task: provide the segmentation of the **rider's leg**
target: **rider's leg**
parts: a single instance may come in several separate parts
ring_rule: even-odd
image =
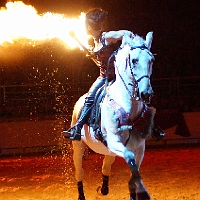
[[[67,134],[66,138],[70,138],[72,140],[81,140],[81,130],[85,122],[85,121],[88,117],[90,113],[91,107],[93,104],[95,95],[97,91],[100,87],[102,87],[105,82],[105,78],[104,78],[101,76],[99,76],[93,84],[90,89],[88,93],[88,95],[85,100],[85,102],[78,120],[76,124],[67,131],[65,133]]]
[[[152,129],[151,136],[154,140],[158,141],[161,140],[165,135],[166,137],[166,134],[163,130],[163,129],[158,126],[154,126]],[[151,111],[150,114],[150,124],[154,123],[153,124],[155,125],[156,118],[155,117],[156,109],[153,107],[149,107],[149,111]],[[152,118],[153,120],[153,122],[151,122]]]

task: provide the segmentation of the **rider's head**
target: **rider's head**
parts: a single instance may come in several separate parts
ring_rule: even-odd
[[[101,32],[102,28],[102,24],[103,22],[106,18],[108,14],[109,13],[105,11],[100,8],[95,8],[91,10],[86,13],[85,21],[87,32],[88,30],[88,33],[93,35],[94,32]]]

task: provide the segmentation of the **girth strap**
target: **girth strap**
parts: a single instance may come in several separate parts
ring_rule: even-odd
[[[113,99],[109,99],[109,104],[113,107],[117,114],[119,118],[119,126],[130,125],[132,125],[132,123],[129,117],[129,116],[123,108],[116,103]]]
[[[119,127],[126,125],[132,126],[132,127],[137,129],[143,132],[144,126],[145,123],[148,117],[149,113],[149,109],[147,105],[145,104],[143,104],[143,109],[141,113],[135,120],[131,121],[131,120],[128,113],[112,99],[109,100],[109,105],[113,107],[117,114],[119,118]]]

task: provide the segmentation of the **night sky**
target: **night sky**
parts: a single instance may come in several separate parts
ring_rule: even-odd
[[[65,14],[70,17],[75,17],[79,16],[81,12],[85,12],[94,7],[100,7],[109,12],[109,15],[106,23],[105,30],[111,30],[128,29],[139,35],[144,37],[150,31],[154,31],[154,38],[151,51],[155,54],[156,59],[154,66],[153,76],[156,78],[171,77],[179,77],[200,76],[199,63],[199,37],[200,33],[199,28],[200,26],[198,14],[199,10],[199,0],[129,0],[43,0],[24,0],[24,4],[29,4],[35,7],[39,14],[41,14],[49,11],[54,13]],[[34,64],[41,67],[55,65],[55,63],[52,64],[51,59],[43,60],[44,56],[53,53],[56,59],[57,66],[63,66],[58,69],[62,72],[59,76],[66,75],[69,71],[64,67],[64,63],[70,66],[70,61],[74,66],[79,65],[79,71],[87,75],[87,71],[91,69],[92,66],[96,67],[90,60],[86,59],[82,52],[76,51],[76,53],[69,52],[55,40],[48,44],[43,46],[39,46],[36,51],[19,48],[14,46],[7,49],[7,60],[6,60],[0,56],[0,68],[4,68],[4,72],[1,71],[0,76],[0,84],[7,84],[8,80],[4,76],[9,72],[5,72],[6,66],[11,65],[16,69],[20,71],[20,67],[24,69],[24,65],[29,66],[30,70]],[[21,57],[21,54],[26,54],[28,60],[18,61]],[[14,61],[9,61],[9,55],[13,52]],[[15,72],[15,80],[22,78],[22,73],[17,77]],[[82,59],[81,64],[76,59],[77,56]],[[40,79],[45,77],[42,73],[42,69],[41,68]],[[5,6],[5,1],[0,1],[1,2],[0,6]],[[95,79],[98,75],[98,68],[95,72]],[[1,52],[6,50],[4,49],[0,49]],[[26,69],[27,73],[31,73]]]

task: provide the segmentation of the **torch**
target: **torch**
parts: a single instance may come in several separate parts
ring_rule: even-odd
[[[76,40],[81,47],[82,47],[84,51],[90,58],[99,68],[100,64],[91,53],[79,40],[75,35],[76,34],[72,31],[70,31],[69,34],[72,38]]]

